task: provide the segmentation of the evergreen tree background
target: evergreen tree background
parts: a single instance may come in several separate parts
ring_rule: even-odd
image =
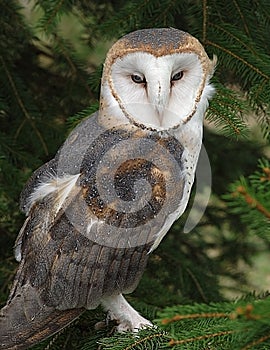
[[[98,108],[99,86],[103,60],[110,45],[121,36],[132,30],[151,27],[175,27],[189,32],[203,43],[210,57],[215,53],[218,57],[218,64],[214,80],[217,92],[211,103],[206,120],[204,143],[210,159],[213,179],[211,200],[201,221],[190,233],[184,234],[183,229],[188,213],[175,224],[157,250],[152,254],[148,267],[138,288],[128,299],[143,315],[154,321],[157,327],[139,332],[138,336],[113,333],[113,324],[100,327],[105,315],[101,309],[86,312],[82,317],[66,330],[39,345],[34,349],[122,349],[198,349],[202,350],[231,349],[270,349],[270,298],[267,291],[270,287],[269,251],[270,243],[270,113],[270,2],[266,0],[195,1],[147,0],[126,1],[120,0],[79,1],[75,0],[38,0],[26,1],[2,0],[0,4],[0,239],[0,303],[4,305],[17,267],[12,250],[15,239],[24,219],[18,208],[20,191],[33,170],[52,157],[71,129],[80,121]]]

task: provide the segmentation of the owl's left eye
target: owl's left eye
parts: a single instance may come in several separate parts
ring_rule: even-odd
[[[171,81],[175,81],[180,80],[183,76],[183,71],[181,71],[177,73],[172,76]]]
[[[134,75],[131,75],[131,79],[134,80],[132,81],[138,84],[142,84],[147,82],[146,81],[145,77],[142,77],[136,74],[132,74]]]

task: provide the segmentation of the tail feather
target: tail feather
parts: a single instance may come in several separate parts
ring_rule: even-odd
[[[64,328],[83,313],[84,309],[55,310],[55,308],[44,305],[35,289],[30,286],[24,286],[20,294],[16,294],[13,299],[11,299],[7,305],[0,310],[0,350],[13,350],[26,349],[45,339]]]

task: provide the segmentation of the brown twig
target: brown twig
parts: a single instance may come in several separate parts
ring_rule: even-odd
[[[249,194],[244,186],[238,186],[236,190],[237,192],[243,196],[247,204],[251,207],[256,209],[261,213],[267,218],[270,219],[270,211],[261,204],[257,199],[253,197]]]
[[[201,340],[217,337],[225,335],[227,335],[237,332],[236,331],[231,331],[233,330],[229,331],[223,331],[211,334],[199,336],[197,337],[189,338],[180,340],[176,340],[172,339],[169,343],[169,346],[173,346],[188,343],[186,342],[191,342]]]

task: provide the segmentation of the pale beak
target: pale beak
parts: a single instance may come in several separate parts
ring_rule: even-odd
[[[159,120],[160,124],[162,124],[162,120],[164,113],[164,112],[168,105],[170,92],[170,82],[168,79],[168,75],[162,79],[161,79],[153,81],[147,86],[147,90],[149,98],[149,101],[153,108],[157,116],[158,121]]]

